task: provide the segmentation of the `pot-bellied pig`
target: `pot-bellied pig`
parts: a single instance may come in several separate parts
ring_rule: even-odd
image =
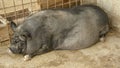
[[[24,60],[27,60],[34,56],[38,54],[42,54],[50,51],[59,49],[60,50],[72,50],[81,49],[89,47],[94,44],[100,40],[100,38],[104,37],[105,35],[109,30],[109,20],[107,15],[100,7],[93,5],[84,5],[80,6],[71,8],[63,9],[53,9],[43,10],[34,14],[31,15],[26,18],[25,19],[21,24],[17,26],[12,20],[11,22],[11,26],[14,32],[14,33],[11,40],[11,44],[9,48],[9,51],[15,54],[23,54],[25,58]]]

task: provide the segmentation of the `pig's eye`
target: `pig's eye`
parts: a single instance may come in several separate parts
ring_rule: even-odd
[[[14,43],[18,43],[18,41],[14,40],[13,41]]]
[[[17,40],[14,39],[10,41],[14,44],[19,42],[19,40],[15,39]]]
[[[17,43],[19,42],[15,40],[15,43]]]

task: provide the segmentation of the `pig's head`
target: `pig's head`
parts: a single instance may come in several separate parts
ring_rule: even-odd
[[[27,31],[23,31],[23,29],[18,28],[21,26],[17,26],[12,20],[10,24],[13,31],[14,32],[12,37],[11,38],[9,50],[10,51],[15,54],[24,54],[26,50],[27,44],[27,37],[30,37],[29,33]]]

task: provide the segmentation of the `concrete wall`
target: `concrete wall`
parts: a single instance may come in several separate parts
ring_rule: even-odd
[[[112,25],[116,28],[116,30],[120,32],[120,0],[97,0],[97,5],[101,6],[108,14],[110,16]]]

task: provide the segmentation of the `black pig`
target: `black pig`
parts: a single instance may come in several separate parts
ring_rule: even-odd
[[[23,22],[23,23],[17,26],[12,20],[11,22],[11,26],[14,32],[14,34],[11,40],[11,44],[9,48],[9,50],[13,53],[17,54],[21,54],[25,55],[25,59],[23,60],[27,60],[34,56],[38,54],[42,54],[50,51],[53,50],[61,49],[62,50],[72,50],[81,49],[89,47],[99,41],[99,39],[105,36],[105,35],[109,30],[109,20],[107,15],[100,7],[93,5],[84,5],[80,6],[66,9],[54,9],[44,10],[36,13],[27,17]]]

